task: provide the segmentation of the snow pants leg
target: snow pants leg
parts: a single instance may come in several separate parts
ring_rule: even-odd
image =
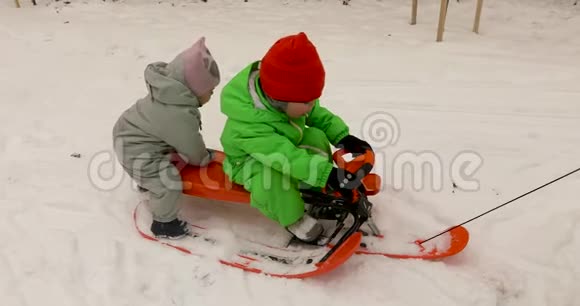
[[[148,190],[149,200],[147,201],[148,207],[152,214],[154,220],[161,222],[168,222],[176,218],[180,209],[179,205],[182,194],[182,182],[177,168],[168,162],[165,165],[161,162],[159,176],[134,178],[140,186]]]
[[[161,222],[167,222],[176,218],[180,209],[179,205],[182,194],[182,184],[181,177],[177,168],[171,163],[169,159],[151,160],[137,156],[131,156],[118,150],[117,155],[126,173],[141,187],[147,190],[147,199],[145,202],[152,214],[154,220]]]
[[[243,170],[243,185],[251,194],[251,205],[261,211],[264,215],[285,227],[294,223],[300,219],[304,214],[304,202],[300,195],[299,188],[300,182],[275,170],[265,167],[256,160],[249,160]],[[330,144],[324,132],[315,128],[305,128],[303,135],[303,139],[299,147],[307,150],[313,154],[319,154],[327,156],[331,161],[331,153]]]

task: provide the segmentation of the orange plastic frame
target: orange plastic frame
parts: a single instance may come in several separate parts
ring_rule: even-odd
[[[206,167],[198,167],[190,165],[186,165],[181,171],[181,175],[183,184],[183,192],[188,195],[227,202],[250,204],[250,193],[245,190],[243,186],[232,182],[223,171],[223,162],[225,158],[225,154],[220,151],[215,151],[214,158]],[[355,172],[365,163],[374,164],[374,154],[370,152],[346,163],[342,157],[347,152],[340,150],[334,153],[333,158],[339,167],[343,167],[350,171]],[[362,181],[368,195],[374,195],[379,192],[381,184],[381,178],[375,174],[368,174]]]
[[[220,151],[215,151],[214,159],[205,167],[199,167],[188,165],[181,170],[181,174],[183,185],[183,193],[190,195],[215,200],[230,202],[250,204],[250,193],[245,190],[242,186],[231,182],[227,176],[223,171],[223,162],[225,158],[225,154]]]

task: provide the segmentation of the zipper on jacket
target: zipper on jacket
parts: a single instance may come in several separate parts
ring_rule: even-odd
[[[258,94],[256,84],[258,74],[259,76],[259,71],[258,69],[251,72],[248,82],[250,95],[251,95],[255,108],[260,109],[267,109],[267,108],[261,100]],[[298,124],[297,124],[290,119],[289,118],[289,123],[295,128],[299,131],[300,137],[298,143],[302,142],[303,136],[303,131]]]
[[[289,120],[290,124],[299,131],[300,135],[300,137],[298,143],[301,143],[303,138],[303,130],[297,125],[299,124],[297,124],[291,120]]]

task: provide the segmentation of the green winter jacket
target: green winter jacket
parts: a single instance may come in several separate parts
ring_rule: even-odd
[[[331,144],[335,145],[341,139],[349,134],[349,129],[342,119],[320,105],[317,99],[311,112],[298,119],[292,119],[285,114],[274,109],[269,103],[259,85],[259,60],[249,65],[235,76],[223,89],[221,95],[221,111],[228,117],[220,139],[226,155],[224,163],[224,170],[235,182],[242,183],[243,178],[243,168],[246,162],[252,158],[273,169],[314,187],[324,187],[333,165],[328,158],[317,154],[311,154],[307,150],[298,147],[302,139],[303,132],[306,126],[314,127],[323,130]]]
[[[122,114],[115,125],[113,135],[117,153],[122,153],[121,164],[127,169],[137,161],[143,163],[142,175],[146,177],[156,176],[159,169],[154,164],[158,161],[168,158],[171,153],[177,153],[188,163],[196,165],[204,165],[208,163],[210,158],[201,134],[201,116],[198,109],[200,105],[198,100],[186,85],[183,70],[183,63],[181,57],[177,56],[171,63],[157,62],[148,65],[144,73],[145,81],[149,92],[147,96],[139,100]]]

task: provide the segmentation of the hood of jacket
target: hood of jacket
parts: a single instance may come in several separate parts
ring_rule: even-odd
[[[152,99],[160,103],[171,105],[177,105],[199,107],[201,106],[197,98],[190,89],[186,86],[183,61],[180,54],[174,60],[168,63],[162,62],[155,62],[148,65],[145,70],[144,75],[145,81]]]
[[[278,111],[270,105],[259,84],[259,62],[254,62],[246,67],[240,72],[223,88],[220,99],[220,103],[221,111],[231,119],[244,122],[286,122],[290,119],[286,114]]]

